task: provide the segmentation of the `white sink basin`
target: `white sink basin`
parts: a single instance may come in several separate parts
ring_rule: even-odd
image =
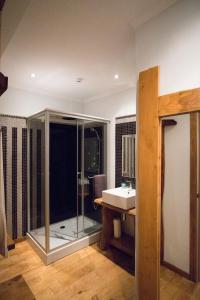
[[[134,189],[124,188],[118,187],[120,188],[117,188],[106,190],[102,192],[102,198],[103,202],[111,205],[117,207],[121,208],[125,210],[131,209],[131,208],[135,207],[136,195],[136,190]]]

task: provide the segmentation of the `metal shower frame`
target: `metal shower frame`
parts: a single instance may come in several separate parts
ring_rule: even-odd
[[[82,126],[82,150],[84,147],[84,121],[91,121],[98,122],[104,124],[108,124],[111,122],[105,119],[87,115],[82,114],[70,113],[66,113],[49,109],[44,110],[39,112],[27,118],[27,162],[27,192],[28,206],[27,204],[28,212],[28,233],[40,249],[47,254],[59,249],[63,247],[63,245],[57,247],[51,250],[49,245],[50,239],[50,217],[49,184],[49,140],[50,128],[49,130],[50,118],[51,116],[64,117],[69,117],[77,119],[77,131],[79,126],[78,121],[82,120],[83,121],[81,125]],[[30,230],[30,126],[29,122],[33,119],[39,118],[40,117],[44,117],[45,126],[44,124],[45,132],[45,165],[44,169],[45,195],[44,203],[45,211],[45,248],[31,235]],[[104,128],[104,156],[105,154],[104,163],[104,170],[107,175],[107,153],[106,148],[107,150],[107,125]],[[82,185],[81,189],[82,191],[82,210],[84,210],[84,189],[83,183]],[[81,172],[81,184],[83,182],[84,170],[84,164],[82,161]],[[78,176],[78,169],[77,171],[77,178]]]

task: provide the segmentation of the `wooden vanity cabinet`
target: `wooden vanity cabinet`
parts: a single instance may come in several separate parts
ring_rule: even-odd
[[[129,255],[134,257],[135,255],[135,237],[130,236],[124,233],[121,234],[123,235],[119,238],[114,238],[113,221],[114,218],[121,218],[121,215],[125,214],[126,215],[132,216],[134,219],[134,224],[135,222],[136,212],[136,208],[135,208],[128,210],[124,210],[120,208],[113,206],[103,202],[102,199],[103,198],[99,198],[94,200],[96,204],[101,206],[102,208],[102,233],[99,245],[102,250],[106,250],[109,246],[110,245]]]

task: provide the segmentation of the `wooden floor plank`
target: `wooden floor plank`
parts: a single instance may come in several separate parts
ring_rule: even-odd
[[[22,274],[26,282],[37,300],[53,299],[58,300],[64,299],[81,300],[131,300],[135,299],[135,277],[113,262],[110,258],[105,256],[104,253],[99,250],[96,245],[87,247],[48,266],[45,266],[40,259],[26,241],[15,245],[16,249],[9,251],[9,258],[0,258],[0,283],[17,275]],[[200,299],[200,285],[193,283],[169,270],[161,267],[161,300],[169,300],[190,299],[195,300]]]

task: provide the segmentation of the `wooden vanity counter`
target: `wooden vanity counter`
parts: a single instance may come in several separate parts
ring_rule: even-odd
[[[102,250],[105,250],[111,245],[117,248],[123,252],[129,255],[134,257],[135,255],[135,237],[130,236],[122,232],[122,236],[118,239],[114,238],[113,225],[113,219],[117,217],[121,217],[123,214],[131,216],[134,218],[134,224],[135,222],[136,212],[136,208],[133,208],[129,210],[125,210],[108,204],[103,202],[102,198],[99,198],[94,200],[95,204],[100,205],[102,208],[102,234],[100,242],[100,245],[99,245]]]

